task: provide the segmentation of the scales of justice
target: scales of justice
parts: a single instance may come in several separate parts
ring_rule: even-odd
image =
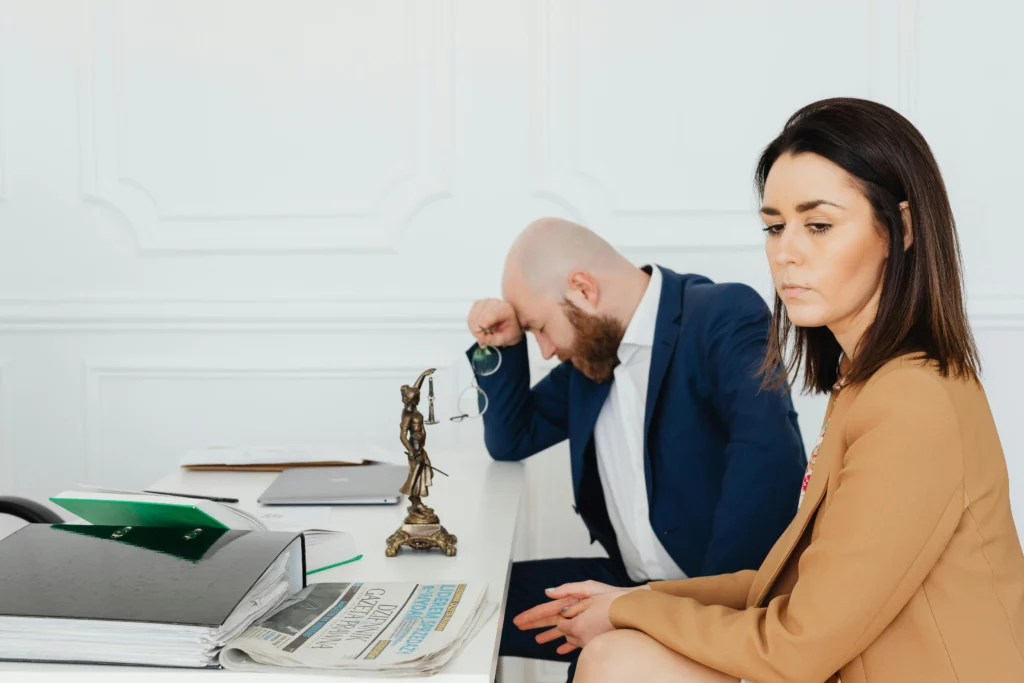
[[[400,438],[409,461],[409,474],[400,492],[408,496],[410,502],[404,522],[387,540],[386,557],[395,557],[402,545],[419,550],[440,548],[447,557],[456,555],[457,537],[446,530],[433,509],[422,502],[422,498],[428,496],[435,469],[432,465],[425,449],[426,434],[425,425],[437,424],[434,415],[433,368],[424,371],[412,385],[403,385],[400,390],[403,404]],[[426,422],[418,409],[422,382],[429,377],[429,405],[428,418]]]

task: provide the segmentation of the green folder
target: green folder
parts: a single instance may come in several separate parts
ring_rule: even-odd
[[[260,529],[264,526],[258,520],[235,509],[210,501],[170,496],[140,495],[71,491],[67,491],[50,498],[53,503],[94,525],[109,526],[162,527],[225,529]]]
[[[195,530],[265,530],[265,526],[259,519],[238,508],[207,500],[168,495],[157,495],[98,489],[65,491],[50,498],[52,502],[100,529],[91,529],[87,526],[65,525],[66,531],[103,538],[112,538],[110,527],[115,531],[130,527],[129,532],[122,532],[115,538],[123,543],[142,544],[152,533],[157,538],[164,539],[152,527],[181,528],[191,533]],[[307,574],[321,572],[359,560],[362,556],[356,549],[355,541],[351,534],[313,529],[304,531]],[[198,551],[203,544],[183,537],[188,542],[183,547],[192,552]],[[203,533],[195,536],[215,540],[221,536]]]
[[[96,538],[112,543],[126,544],[179,558],[194,563],[204,559],[215,545],[227,534],[233,533],[226,529],[198,528],[191,530],[183,529],[176,533],[166,528],[104,526],[72,524],[52,525],[53,529]],[[240,534],[249,533],[244,531],[235,531],[233,536],[228,536],[223,539],[228,542]]]

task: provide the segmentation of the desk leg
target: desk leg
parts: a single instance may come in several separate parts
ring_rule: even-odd
[[[499,657],[496,669],[495,683],[500,683],[504,682],[509,683],[534,683],[537,679],[535,668],[532,661],[513,657]]]

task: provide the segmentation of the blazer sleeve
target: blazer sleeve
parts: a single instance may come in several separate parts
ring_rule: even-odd
[[[518,345],[501,348],[502,362],[497,371],[490,375],[477,377],[476,381],[487,396],[487,408],[483,415],[485,445],[493,459],[504,461],[518,461],[544,450],[568,438],[569,388],[572,369],[568,362],[556,366],[531,389],[527,343],[525,337]],[[475,344],[467,350],[467,357],[471,359]]]
[[[735,573],[691,578],[683,580],[648,583],[649,589],[673,596],[689,598],[705,606],[718,605],[739,609],[745,608],[749,592],[756,574],[756,570],[745,570]]]
[[[614,601],[609,615],[615,627],[639,629],[682,655],[727,674],[763,683],[825,680],[866,649],[909,601],[943,552],[958,524],[964,508],[962,448],[957,416],[943,386],[929,370],[901,366],[865,387],[849,410],[845,436],[848,447],[827,512],[815,526],[816,535],[799,560],[799,579],[790,594],[776,597],[765,606],[740,610],[725,606],[706,606],[691,597],[675,597],[654,591],[636,591]]]
[[[769,337],[771,315],[763,299],[746,284],[720,285],[720,293],[709,302],[703,339],[704,366],[710,379],[713,410],[726,432],[721,493],[714,510],[710,539],[700,574],[706,576],[755,568],[759,566],[794,516],[806,459],[793,405],[787,391],[762,389],[758,372]]]

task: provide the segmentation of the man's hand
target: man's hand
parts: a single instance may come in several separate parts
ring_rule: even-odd
[[[565,608],[564,618],[555,628],[559,634],[566,637],[567,643],[579,647],[584,647],[594,638],[603,633],[614,630],[609,618],[609,610],[611,602],[629,589],[624,589],[620,592],[605,593],[583,600]]]
[[[469,329],[480,345],[505,346],[514,346],[522,340],[523,333],[514,310],[508,302],[498,299],[484,299],[476,301],[472,306],[467,321]]]
[[[604,633],[611,631],[615,628],[610,622],[609,613],[612,602],[623,595],[638,589],[634,588],[619,588],[583,599],[572,605],[565,607],[562,612],[563,619],[555,628],[566,637],[567,643],[580,647],[585,647],[591,640]]]
[[[548,629],[534,638],[540,645],[562,638],[565,634],[560,628],[567,620],[564,612],[581,601],[595,596],[610,593],[627,592],[631,589],[624,589],[593,581],[577,582],[546,590],[548,596],[554,598],[551,602],[541,604],[516,616],[512,622],[521,630],[530,630],[544,628]],[[582,646],[574,637],[567,637],[567,642],[560,645],[557,649],[558,654],[566,654]]]
[[[519,629],[524,631],[544,628],[549,629],[535,636],[536,643],[543,644],[562,638],[563,634],[557,628],[565,619],[561,615],[562,610],[577,603],[578,599],[573,597],[569,597],[539,605],[516,616],[512,621]],[[565,654],[577,648],[563,642],[557,649],[558,654]]]
[[[595,581],[590,580],[581,582],[563,584],[562,586],[544,591],[548,596],[556,600],[568,597],[572,597],[582,599],[605,593],[629,590],[619,587],[610,585]]]

